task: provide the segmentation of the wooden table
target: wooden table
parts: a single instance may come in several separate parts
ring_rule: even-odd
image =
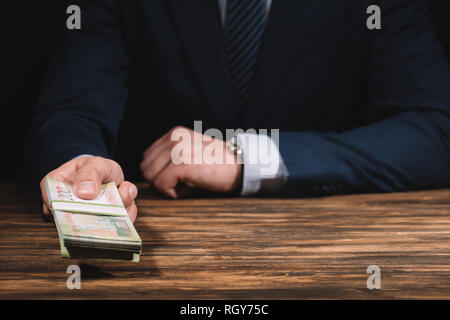
[[[370,195],[355,195],[308,199],[192,199],[173,201],[155,197],[145,185],[141,185],[138,203],[139,217],[135,225],[143,241],[143,252],[140,263],[66,260],[60,257],[57,233],[53,223],[44,222],[29,190],[25,186],[4,184],[0,188],[0,298],[38,298],[199,299],[274,299],[333,298],[344,299],[428,298],[450,298],[450,190]],[[66,269],[71,263],[81,266],[81,290],[68,290],[66,284],[68,276]],[[381,290],[368,290],[366,283],[369,276],[366,272],[369,265],[378,265],[381,270]]]

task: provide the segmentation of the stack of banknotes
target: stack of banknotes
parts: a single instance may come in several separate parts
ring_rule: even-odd
[[[93,200],[83,200],[76,196],[71,185],[47,176],[46,181],[46,190],[59,237],[62,257],[78,259],[102,259],[125,260],[138,262],[142,249],[142,242],[130,219],[124,206],[115,183],[103,184],[99,196]]]

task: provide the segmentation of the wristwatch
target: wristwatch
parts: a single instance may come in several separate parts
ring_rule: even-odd
[[[228,150],[232,153],[237,156],[239,165],[244,163],[243,150],[243,148],[240,141],[236,135],[235,135],[229,139],[226,143],[227,150]]]

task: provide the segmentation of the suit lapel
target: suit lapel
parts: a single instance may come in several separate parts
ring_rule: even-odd
[[[230,110],[231,102],[231,90],[224,49],[225,43],[225,38],[221,22],[217,0],[167,0],[171,9],[177,29],[181,37],[188,56],[191,62],[207,102],[210,106],[215,118],[223,128],[232,127],[237,127],[238,123],[237,115]]]
[[[266,110],[274,100],[282,87],[292,65],[299,53],[300,46],[306,34],[314,12],[314,6],[317,6],[318,0],[273,0],[263,44],[260,53],[259,61],[255,76],[255,81],[252,95],[249,106],[245,113],[244,122],[247,126],[259,126]]]

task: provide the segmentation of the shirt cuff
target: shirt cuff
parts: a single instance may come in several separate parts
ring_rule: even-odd
[[[78,156],[77,156],[72,159],[73,160],[80,158],[86,157],[90,157],[94,155],[87,154],[83,154]]]
[[[280,153],[278,147],[271,137],[267,135],[249,134],[237,134],[238,143],[242,147],[243,153],[243,178],[241,196],[249,196],[259,194],[272,194],[282,190],[289,176],[288,170],[284,163]]]

